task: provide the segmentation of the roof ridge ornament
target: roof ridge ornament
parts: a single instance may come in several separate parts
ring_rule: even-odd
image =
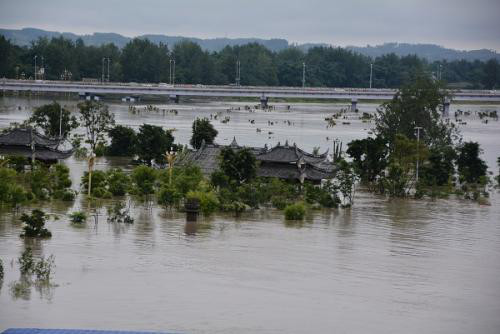
[[[234,148],[238,147],[238,144],[235,138],[235,136],[233,136],[233,139],[230,145],[230,146]]]

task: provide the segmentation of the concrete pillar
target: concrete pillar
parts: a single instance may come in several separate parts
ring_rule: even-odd
[[[175,103],[179,103],[179,95],[171,94],[173,95],[169,95],[169,99],[170,101]]]
[[[261,108],[264,109],[268,107],[268,97],[265,97],[264,95],[260,97],[260,100]]]
[[[443,115],[444,117],[448,117],[449,115],[450,104],[451,102],[449,98],[445,98],[443,105]]]
[[[352,98],[351,101],[351,112],[356,112],[357,110],[357,100],[356,98]]]

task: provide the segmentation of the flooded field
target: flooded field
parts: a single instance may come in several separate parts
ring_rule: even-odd
[[[215,215],[194,225],[186,222],[184,215],[155,207],[148,209],[135,202],[133,213],[134,225],[107,223],[104,208],[97,224],[90,220],[83,229],[71,226],[65,215],[87,204],[78,197],[74,204],[48,203],[43,209],[63,217],[48,224],[53,238],[29,243],[37,256],[54,254],[56,266],[54,286],[18,295],[10,287],[19,277],[16,261],[27,244],[20,237],[21,223],[9,212],[0,213],[0,257],[4,263],[6,276],[0,290],[0,330],[11,327],[90,328],[132,330],[157,330],[193,333],[499,333],[500,326],[500,197],[495,189],[491,194],[491,207],[452,198],[444,200],[391,200],[358,191],[352,210],[324,210],[311,212],[302,224],[287,224],[278,210],[263,210],[245,214],[237,219],[229,215]],[[245,103],[202,102],[176,105],[157,105],[158,111],[131,113],[127,104],[110,103],[118,123],[138,127],[144,122],[175,129],[176,142],[188,144],[193,118],[221,114],[213,123],[219,132],[217,143],[228,144],[234,135],[240,145],[271,146],[287,140],[309,150],[319,146],[321,151],[331,148],[335,138],[347,144],[350,140],[366,136],[374,124],[361,122],[357,114],[349,114],[333,128],[327,128],[324,119],[347,104],[292,104],[288,112],[286,104],[276,104],[276,111],[244,111]],[[479,141],[491,170],[497,172],[496,159],[500,154],[500,122],[482,123],[473,111],[500,110],[498,105],[453,105],[451,110],[471,110],[472,114],[461,129],[465,140]],[[51,101],[42,99],[0,98],[0,127],[27,119],[33,107]],[[86,162],[71,158],[67,161],[76,190]],[[125,165],[124,159],[98,160],[98,169]],[[360,112],[375,112],[377,105],[359,104]],[[77,101],[60,99],[74,110]],[[229,116],[229,123],[219,122]],[[135,105],[140,111],[145,105]]]

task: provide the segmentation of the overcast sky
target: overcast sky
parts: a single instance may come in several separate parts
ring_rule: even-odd
[[[474,49],[483,48],[500,50],[500,0],[304,0],[300,1],[288,0],[144,0],[138,1],[112,0],[0,0],[0,28],[17,28],[32,27],[55,31],[76,33],[113,32],[132,37],[143,34],[159,34],[206,38],[221,37],[233,37],[285,38],[292,42],[323,42],[335,45],[372,45],[389,42],[432,43],[458,49]]]

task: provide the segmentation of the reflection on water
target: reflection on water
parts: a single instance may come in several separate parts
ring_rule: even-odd
[[[53,327],[175,331],[189,333],[331,333],[497,333],[500,326],[500,198],[496,190],[491,193],[491,206],[480,206],[475,203],[452,198],[434,201],[418,200],[391,200],[359,190],[353,209],[321,210],[310,212],[303,223],[286,223],[281,212],[270,208],[242,214],[238,219],[229,214],[216,214],[209,218],[200,217],[196,223],[186,222],[186,214],[133,202],[131,211],[135,224],[107,223],[107,209],[114,201],[97,201],[89,204],[97,214],[77,229],[66,219],[69,213],[88,207],[89,203],[81,196],[73,203],[65,204],[56,201],[43,204],[45,209],[61,218],[47,222],[54,236],[48,240],[30,241],[19,238],[22,226],[14,214],[5,210],[0,213],[0,255],[5,267],[5,283],[0,292],[0,330],[10,327]],[[302,143],[307,150],[315,146],[328,147],[326,135],[344,140],[362,136],[370,125],[352,121],[352,125],[326,130],[323,117],[338,105],[294,105],[291,112],[259,113],[232,112],[230,124],[216,123],[222,144],[235,133],[243,144],[261,145],[288,138]],[[156,114],[133,115],[128,113],[126,105],[112,105],[111,110],[119,112],[118,121],[136,127],[146,120],[177,128],[176,138],[185,144],[188,140],[190,124],[195,115],[206,115],[227,109],[226,105],[213,102],[207,104],[179,105],[179,116]],[[20,282],[16,259],[28,245],[37,257],[55,254],[57,269],[53,282],[58,287],[16,287],[14,295],[11,282]],[[491,168],[500,150],[499,125],[494,122],[484,125],[472,120],[464,130],[465,137],[480,140]],[[4,99],[0,103],[9,107],[0,112],[0,125],[25,117],[28,109],[15,110],[12,105],[24,104],[35,105],[35,101]],[[86,167],[84,161],[68,159],[75,190]],[[275,132],[272,139],[258,134],[248,123],[248,117],[255,118],[259,127]],[[103,169],[122,165],[124,161],[101,159],[97,167]],[[269,119],[291,119],[300,130],[279,121],[279,126],[266,126]],[[360,104],[360,108],[375,110],[372,106]],[[482,106],[464,106],[465,110]]]

